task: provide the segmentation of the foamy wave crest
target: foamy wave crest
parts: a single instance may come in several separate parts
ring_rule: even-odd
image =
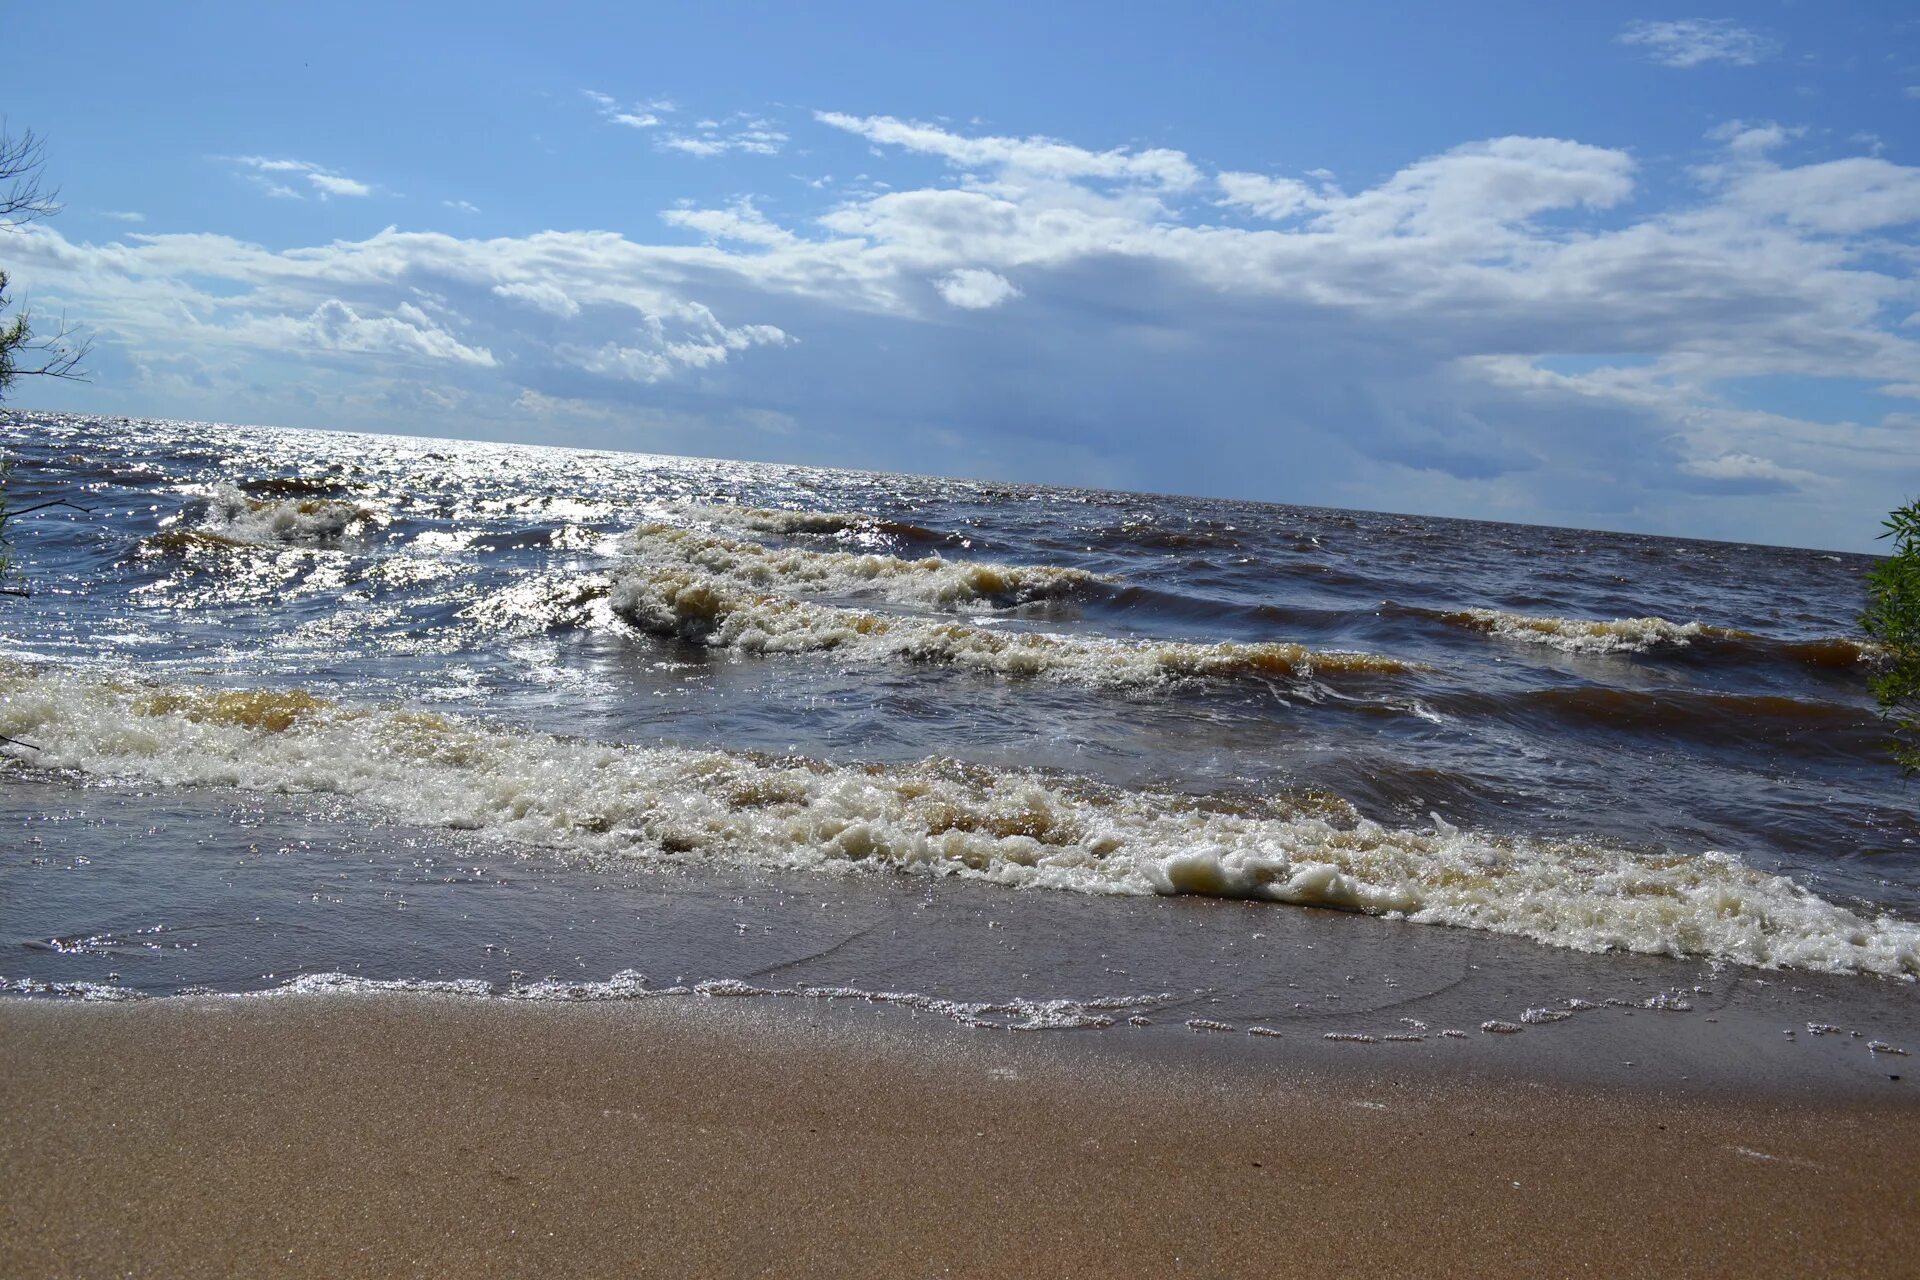
[[[222,485],[212,490],[203,519],[204,531],[240,542],[264,545],[281,544],[318,547],[338,547],[362,537],[386,521],[382,514],[354,503],[317,498],[264,499],[251,497],[234,487]]]
[[[1658,617],[1589,620],[1513,613],[1485,608],[1473,608],[1451,612],[1415,611],[1451,624],[1513,641],[1543,645],[1565,652],[1587,654],[1643,653],[1689,649],[1697,645],[1718,656],[1775,661],[1786,660],[1813,667],[1846,668],[1878,660],[1886,654],[1884,648],[1869,641],[1840,637],[1793,641],[1760,635],[1749,631],[1697,622],[1677,623]]]
[[[0,734],[34,743],[33,764],[140,782],[342,794],[409,822],[468,829],[580,856],[723,860],[771,868],[898,870],[964,876],[1015,886],[1110,894],[1196,894],[1328,907],[1519,936],[1557,947],[1710,957],[1745,964],[1912,976],[1920,972],[1920,924],[1859,914],[1724,854],[1648,854],[1591,843],[1480,835],[1436,821],[1430,829],[1392,828],[1316,803],[1248,811],[1183,797],[932,760],[914,766],[866,769],[709,751],[623,746],[499,730],[463,719],[411,710],[347,708],[300,692],[220,691],[111,681],[67,671],[0,669]]]
[[[1303,679],[1332,674],[1393,674],[1410,669],[1398,660],[1361,653],[1315,651],[1294,643],[1131,641],[1103,637],[997,630],[923,617],[883,615],[740,588],[735,579],[708,576],[688,569],[637,567],[615,574],[608,600],[615,615],[647,633],[745,653],[786,653],[837,650],[864,657],[946,664],[999,675],[1041,677],[1107,687],[1137,686],[1184,678],[1241,679]]]
[[[712,506],[695,505],[685,508],[688,515],[704,522],[758,533],[785,536],[803,535],[876,534],[901,540],[926,542],[956,540],[954,536],[908,522],[863,513],[759,508],[726,505]]]
[[[1546,646],[1565,652],[1587,654],[1642,653],[1661,648],[1684,648],[1700,638],[1727,636],[1726,631],[1696,622],[1678,623],[1656,617],[1591,620],[1520,614],[1485,608],[1473,608],[1440,614],[1443,621],[1504,639]]]
[[[946,560],[935,556],[914,560],[888,555],[769,547],[675,526],[648,523],[626,537],[622,550],[646,565],[696,570],[737,587],[766,591],[835,595],[874,592],[899,603],[941,608],[977,605],[1003,606],[1068,596],[1085,591],[1101,580],[1078,569]]]

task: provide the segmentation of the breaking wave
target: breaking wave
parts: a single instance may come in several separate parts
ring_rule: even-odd
[[[1729,656],[1778,657],[1817,667],[1844,668],[1873,660],[1882,650],[1872,642],[1841,637],[1789,641],[1696,621],[1677,623],[1657,616],[1598,620],[1523,614],[1485,608],[1444,611],[1414,608],[1405,611],[1506,640],[1540,645],[1575,654],[1642,654],[1698,648]]]
[[[1473,608],[1436,614],[1442,621],[1503,639],[1547,646],[1564,652],[1585,654],[1644,653],[1660,647],[1683,648],[1714,630],[1698,622],[1679,624],[1657,617],[1590,620],[1520,614],[1485,608]]]
[[[1920,925],[1884,916],[1872,919],[1717,851],[1688,856],[1583,842],[1481,834],[1436,821],[1428,828],[1386,827],[1337,804],[1273,799],[1265,810],[934,759],[909,767],[864,768],[724,752],[642,747],[549,737],[416,710],[351,708],[298,691],[216,690],[111,680],[65,671],[0,668],[0,734],[34,743],[31,764],[138,782],[345,795],[404,821],[472,830],[581,857],[720,860],[771,868],[911,871],[1094,894],[1192,894],[1318,906],[1512,935],[1557,947],[1705,957],[1744,964],[1911,976],[1920,973]]]
[[[648,634],[744,653],[788,653],[836,650],[867,657],[944,664],[1000,675],[1042,677],[1099,686],[1138,686],[1182,678],[1243,679],[1305,679],[1326,674],[1396,674],[1411,668],[1400,660],[1362,653],[1311,650],[1299,644],[1279,642],[1215,643],[1139,640],[992,629],[933,618],[879,614],[744,589],[732,578],[712,577],[685,569],[636,567],[614,574],[607,600],[615,616]]]
[[[958,542],[960,537],[909,522],[855,512],[812,511],[781,508],[756,508],[722,505],[687,507],[687,515],[703,521],[752,532],[786,536],[802,535],[875,534],[904,541],[919,542]]]
[[[317,497],[270,499],[251,497],[236,487],[218,485],[207,499],[199,532],[239,542],[260,545],[282,544],[312,547],[335,548],[355,542],[386,522],[383,514],[354,503]]]
[[[953,561],[933,556],[915,560],[888,555],[769,547],[666,524],[647,524],[623,539],[622,551],[647,565],[690,568],[741,587],[767,591],[837,595],[876,591],[891,601],[936,608],[1014,605],[1075,595],[1093,588],[1102,580],[1087,571],[1047,566],[1009,565],[983,561]]]

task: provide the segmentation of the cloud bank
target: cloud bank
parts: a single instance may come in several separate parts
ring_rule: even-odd
[[[776,217],[771,195],[661,210],[650,234],[561,229],[490,239],[392,227],[365,238],[279,249],[210,234],[133,235],[112,244],[75,243],[41,223],[14,244],[20,279],[90,322],[130,383],[176,413],[315,422],[984,474],[1843,545],[1920,480],[1911,389],[1920,379],[1920,311],[1904,236],[1920,219],[1920,171],[1868,155],[1785,164],[1794,129],[1733,121],[1705,139],[1684,200],[1649,209],[1640,159],[1573,139],[1514,136],[1468,141],[1347,187],[1331,173],[1212,168],[1184,152],[957,131],[940,124],[823,111],[796,125],[749,115],[670,126],[673,104],[588,96],[607,124],[691,157],[804,145],[864,147],[876,176],[805,212]],[[235,164],[326,198],[371,189],[306,162],[247,158]],[[1635,39],[1672,66],[1746,57],[1679,43],[1678,23]],[[1779,412],[1757,385],[1833,388],[1834,412]],[[1731,32],[1705,24],[1719,48],[1738,49]]]

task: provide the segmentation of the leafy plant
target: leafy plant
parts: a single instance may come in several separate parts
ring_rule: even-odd
[[[1887,649],[1886,662],[1869,682],[1883,714],[1893,725],[1892,754],[1908,777],[1920,772],[1920,499],[1892,511],[1881,536],[1893,539],[1894,552],[1868,575],[1868,606],[1859,621],[1865,633]]]

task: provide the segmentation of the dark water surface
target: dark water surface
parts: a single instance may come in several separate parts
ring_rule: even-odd
[[[902,991],[980,1002],[1153,996],[1154,1019],[1297,1022],[1361,989],[1399,993],[1326,1030],[1394,1030],[1416,971],[1532,973],[1444,1012],[1510,1018],[1533,999],[1613,998],[1820,973],[1907,1019],[1920,958],[1920,829],[1913,796],[1884,757],[1856,623],[1868,557],[1524,526],[571,450],[12,412],[0,415],[13,505],[74,501],[11,525],[18,567],[37,594],[0,612],[0,733],[30,742],[1,764],[0,977],[148,992],[269,988],[306,973],[517,984],[643,969],[655,985],[720,977]],[[1121,1023],[1147,1005],[1059,1013]],[[1027,954],[996,953],[995,913]]]

